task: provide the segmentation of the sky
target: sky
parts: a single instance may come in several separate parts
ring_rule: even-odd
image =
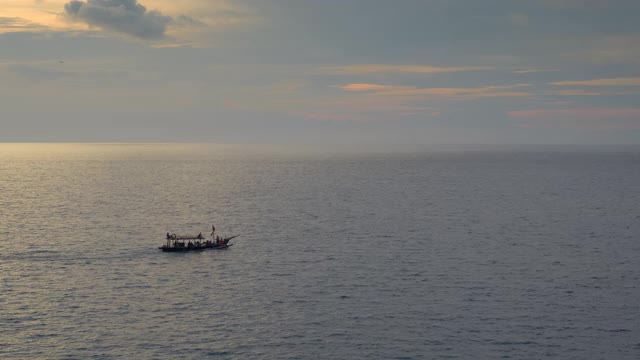
[[[416,146],[443,144],[640,144],[640,0],[142,0],[0,0],[0,142],[205,142],[247,144],[307,144],[325,146]]]

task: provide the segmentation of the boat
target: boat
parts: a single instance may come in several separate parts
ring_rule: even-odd
[[[201,232],[197,235],[178,235],[174,233],[167,233],[166,237],[167,243],[159,247],[163,252],[183,252],[209,250],[221,250],[226,249],[232,246],[229,241],[239,236],[237,235],[225,237],[215,236],[215,227],[212,225],[211,239],[205,239]]]

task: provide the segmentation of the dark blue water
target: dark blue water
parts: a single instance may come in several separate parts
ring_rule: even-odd
[[[433,359],[444,358],[477,359],[640,359],[640,148],[601,149],[445,151],[399,155],[306,155],[202,145],[11,145],[0,145],[0,359],[234,359],[351,359]],[[166,232],[207,234],[213,222],[221,234],[242,234],[229,250],[182,254],[160,253]]]

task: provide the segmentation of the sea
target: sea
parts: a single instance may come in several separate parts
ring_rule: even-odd
[[[396,152],[316,151],[251,146],[202,144],[0,144],[0,359],[612,359],[640,359],[640,147],[468,147]],[[210,235],[212,224],[219,235],[240,235],[229,249],[184,253],[164,253],[157,248],[165,243],[166,233]]]

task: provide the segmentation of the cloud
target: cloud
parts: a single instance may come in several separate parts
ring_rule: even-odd
[[[640,77],[628,77],[626,78],[607,78],[590,80],[580,81],[563,81],[549,83],[552,85],[561,86],[640,86]]]
[[[511,71],[514,74],[526,74],[530,73],[549,72],[555,72],[560,71],[557,69],[519,69]]]
[[[398,97],[429,98],[468,98],[472,99],[485,98],[510,97],[524,97],[531,96],[529,92],[515,91],[511,91],[518,88],[531,86],[528,84],[520,84],[500,86],[489,86],[470,88],[420,88],[413,86],[400,86],[373,84],[359,84],[355,83],[341,86],[342,90],[353,92],[373,92],[375,95],[385,97]]]
[[[206,25],[205,23],[190,16],[182,15],[180,15],[176,17],[174,22],[176,26],[188,26],[201,27]]]
[[[377,73],[409,73],[432,74],[472,71],[482,71],[493,70],[493,67],[468,66],[466,67],[440,67],[424,65],[404,65],[382,64],[355,64],[357,65],[352,65],[329,67],[322,67],[318,69],[320,73],[359,75]]]
[[[390,97],[384,98],[373,92],[365,90],[368,85],[376,89],[376,84],[361,84],[362,91],[351,90],[343,93],[338,86],[325,86],[319,87],[315,83],[304,80],[284,80],[265,86],[256,86],[245,88],[240,91],[233,91],[228,93],[229,98],[225,100],[224,106],[229,109],[258,111],[262,113],[273,112],[280,112],[296,117],[319,120],[338,120],[361,121],[384,118],[388,119],[400,116],[426,116],[438,110],[425,104],[414,102],[414,99],[403,97]]]
[[[623,118],[640,117],[640,109],[630,108],[591,108],[589,109],[537,109],[529,110],[511,111],[507,113],[509,117],[520,118],[541,118],[557,116],[566,117],[591,118]]]
[[[350,84],[342,86],[340,88],[347,91],[373,91],[390,90],[398,87],[391,86],[375,84],[361,83],[352,83],[354,84]]]
[[[46,26],[38,24],[23,18],[19,17],[0,17],[0,33],[8,32],[25,31],[40,31],[48,29]]]
[[[549,95],[562,96],[607,96],[636,95],[640,94],[640,92],[636,91],[622,91],[600,90],[596,91],[590,90],[569,89],[567,90],[556,90],[545,93]]]
[[[584,39],[584,44],[579,47],[573,47],[574,51],[569,53],[571,59],[579,63],[589,62],[593,64],[613,64],[617,65],[626,64],[636,66],[640,64],[640,36],[636,33],[630,34],[610,34],[598,36],[594,36],[588,39]]]
[[[607,78],[578,81],[561,81],[548,83],[551,85],[562,87],[567,86],[590,87],[600,87],[598,90],[574,89],[551,90],[548,94],[562,96],[608,96],[631,95],[635,95],[639,94],[638,89],[633,89],[633,87],[640,87],[640,77],[628,77],[624,78]],[[601,87],[618,87],[616,89],[602,89]],[[620,89],[620,87],[627,88],[624,90]]]
[[[164,37],[168,25],[174,21],[172,17],[163,15],[160,11],[149,11],[135,0],[90,0],[85,1],[72,0],[64,5],[66,16],[73,21],[82,22],[92,26],[125,34],[143,39],[158,39]]]

